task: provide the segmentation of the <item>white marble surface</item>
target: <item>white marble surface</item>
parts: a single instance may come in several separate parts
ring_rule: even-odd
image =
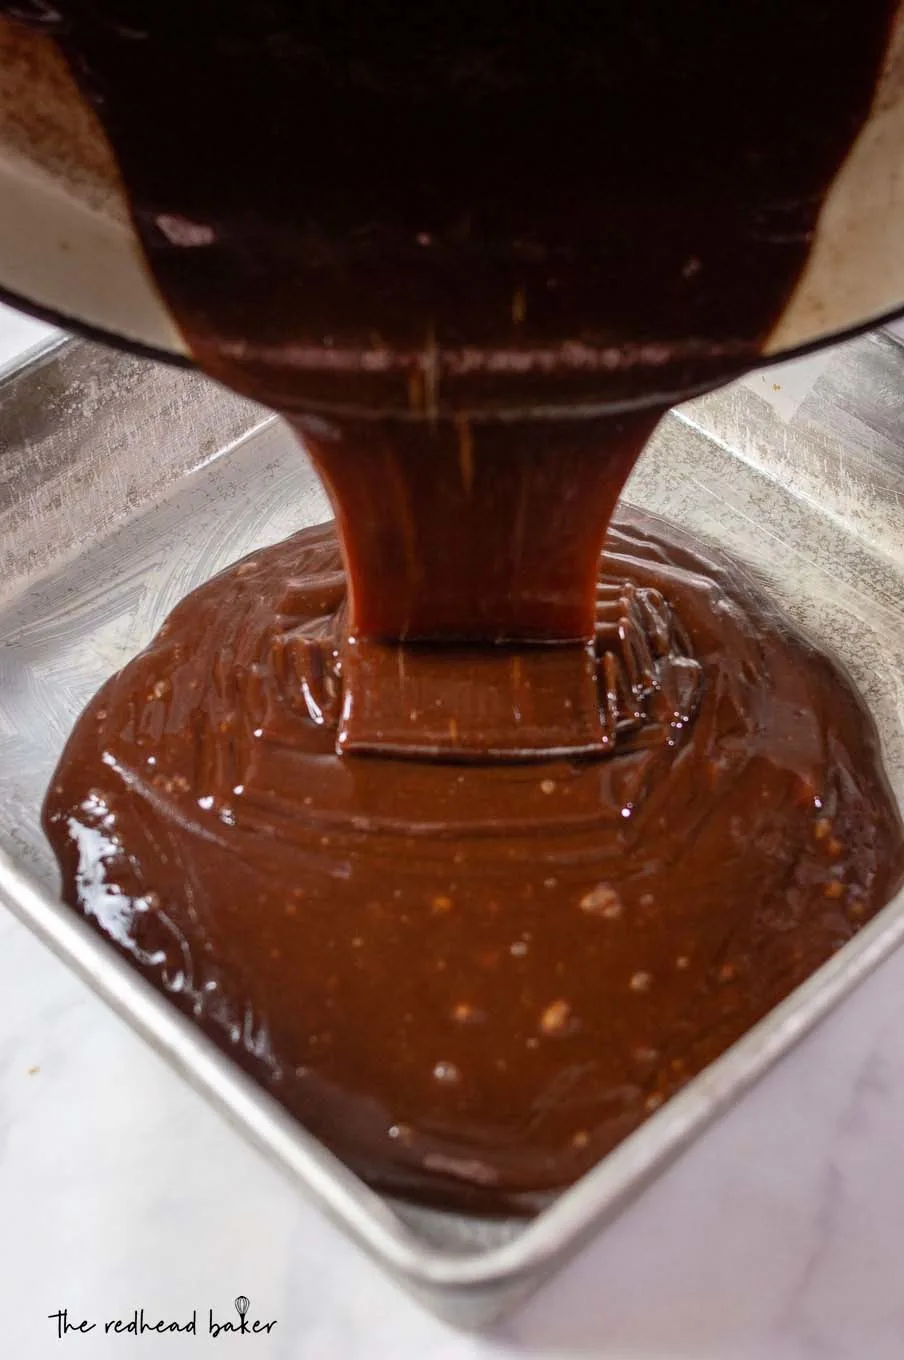
[[[904,955],[897,955],[534,1300],[488,1337],[463,1336],[436,1322],[406,1298],[293,1191],[11,917],[0,913],[0,1357],[34,1360],[73,1354],[94,1359],[240,1353],[266,1360],[581,1360],[902,1360],[904,1348]],[[198,1309],[198,1335],[103,1335],[104,1320],[128,1317],[141,1306],[149,1320],[183,1321]],[[251,1318],[277,1321],[269,1336],[206,1336],[208,1313],[235,1318],[232,1299],[248,1295]],[[95,1330],[58,1339],[52,1315],[65,1307],[71,1322],[95,1322]],[[783,402],[796,400],[787,378],[773,373],[763,387]],[[0,314],[0,366],[16,348]]]
[[[20,361],[32,352],[53,341],[60,333],[55,329],[19,312],[0,304],[0,375],[10,366]]]

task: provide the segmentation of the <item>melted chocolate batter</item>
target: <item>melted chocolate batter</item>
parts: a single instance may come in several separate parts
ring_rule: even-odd
[[[570,1182],[817,966],[892,894],[903,872],[901,830],[879,764],[872,724],[841,675],[786,627],[730,564],[658,522],[622,515],[599,550],[623,482],[664,406],[752,364],[800,273],[824,193],[869,110],[892,4],[738,2],[728,14],[705,3],[505,5],[289,4],[287,0],[203,0],[193,6],[74,0],[40,11],[101,116],[118,158],[150,265],[202,368],[289,416],[315,459],[336,507],[338,529],[311,530],[234,568],[183,602],[149,650],[110,683],[79,722],[46,801],[45,817],[70,901],[370,1182],[394,1191],[487,1210],[521,1207]]]
[[[532,1207],[540,1194],[569,1184],[832,954],[894,891],[904,866],[899,822],[882,776],[873,725],[838,669],[795,636],[733,564],[654,518],[619,512],[600,565],[594,667],[599,708],[609,716],[614,751],[609,758],[477,765],[336,755],[345,586],[333,526],[310,529],[231,568],[182,602],[151,645],[101,692],[77,726],[47,798],[45,824],[61,862],[66,896],[211,1035],[374,1186],[484,1211]],[[486,651],[468,647],[436,661],[456,714],[469,703]],[[394,652],[370,693],[375,704],[393,688]],[[523,713],[536,701],[513,680]]]

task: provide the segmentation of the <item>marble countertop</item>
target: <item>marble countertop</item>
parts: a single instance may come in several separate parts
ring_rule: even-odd
[[[32,318],[0,304],[0,376],[9,367],[21,362],[33,352],[50,343],[61,333],[57,330]]]
[[[890,960],[564,1271],[511,1318],[483,1337],[460,1334],[433,1319],[407,1298],[294,1191],[9,914],[0,915],[0,1355],[31,1360],[54,1356],[115,1357],[240,1353],[272,1360],[581,1360],[902,1360],[904,1342],[904,952]],[[142,1307],[146,1321],[186,1322],[197,1309],[197,1334],[104,1334],[104,1321],[129,1318]],[[0,365],[49,336],[0,313]],[[248,1317],[277,1325],[254,1336],[211,1335],[208,1322],[237,1318],[232,1300],[242,1294],[250,1301]],[[94,1328],[58,1336],[64,1308],[70,1325]]]

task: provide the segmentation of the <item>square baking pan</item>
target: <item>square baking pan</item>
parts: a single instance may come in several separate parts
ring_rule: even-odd
[[[514,1305],[613,1216],[898,944],[904,932],[904,895],[900,895],[808,981],[532,1222],[478,1219],[399,1204],[370,1191],[57,899],[56,867],[38,825],[42,796],[74,719],[103,681],[148,641],[181,596],[236,558],[328,516],[328,505],[311,467],[280,421],[189,371],[170,369],[79,341],[65,341],[0,383],[0,899],[194,1086],[397,1279],[438,1314],[459,1325],[480,1326]],[[780,370],[766,371],[668,414],[638,466],[625,497],[721,544],[743,561],[800,625],[846,665],[877,719],[891,785],[900,804],[904,786],[904,348],[891,332],[878,332]]]

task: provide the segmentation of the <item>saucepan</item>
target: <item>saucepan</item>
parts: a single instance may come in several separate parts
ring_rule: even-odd
[[[30,24],[0,20],[0,296],[37,316],[72,330],[171,361],[188,361],[187,346],[147,268],[112,152],[93,110],[88,106],[52,38],[32,22],[45,13],[52,27],[52,6],[22,5]],[[878,324],[904,308],[904,5],[898,11],[869,115],[825,197],[806,267],[762,349],[764,363]]]

